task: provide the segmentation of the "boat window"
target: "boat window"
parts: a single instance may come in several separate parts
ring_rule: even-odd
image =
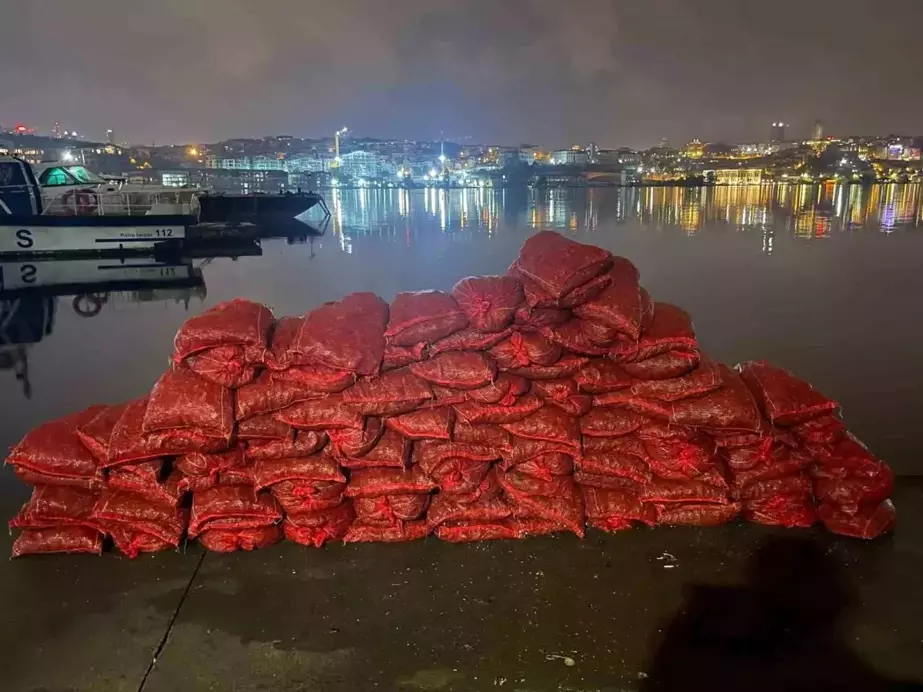
[[[83,166],[71,166],[66,169],[77,181],[83,184],[96,183],[101,183],[105,182],[102,178],[89,171]]]
[[[42,173],[39,179],[39,183],[44,186],[53,186],[72,185],[77,182],[69,175],[65,169],[57,167],[47,169]]]

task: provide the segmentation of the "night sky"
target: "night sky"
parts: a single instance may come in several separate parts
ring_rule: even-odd
[[[446,138],[506,144],[535,143],[550,147],[595,141],[601,146],[651,146],[664,137],[677,144],[695,137],[708,141],[744,142],[767,139],[772,120],[785,119],[793,137],[806,137],[815,118],[821,118],[830,134],[923,134],[923,0],[513,0],[80,0],[35,0],[4,3],[0,16],[4,45],[0,71],[0,125],[22,122],[48,132],[54,120],[98,140],[110,126],[119,141],[170,143],[277,134],[322,136],[345,124],[359,135],[421,139]]]

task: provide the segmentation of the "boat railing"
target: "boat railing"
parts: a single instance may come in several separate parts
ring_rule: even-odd
[[[89,189],[87,190],[73,190],[49,200],[45,200],[43,214],[58,216],[139,216],[155,214],[197,214],[199,206],[197,198],[193,195],[185,195],[180,192],[145,192],[135,191],[101,192]]]

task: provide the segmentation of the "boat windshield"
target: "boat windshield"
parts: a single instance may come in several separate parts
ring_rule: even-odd
[[[79,165],[69,166],[66,169],[80,184],[101,184],[106,182],[104,179],[96,174],[89,171],[83,166]]]

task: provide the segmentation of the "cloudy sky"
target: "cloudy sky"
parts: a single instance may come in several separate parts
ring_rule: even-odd
[[[3,3],[4,57],[0,64],[0,125],[23,122],[46,132],[54,120],[97,139],[112,127],[120,140],[167,143],[284,133],[320,137],[343,125],[362,135],[424,139],[472,137],[472,141],[554,146],[595,141],[602,146],[649,146],[664,137],[676,143],[696,137],[714,142],[766,139],[771,121],[784,118],[794,135],[807,135],[816,117],[835,133],[923,133],[923,53],[920,49],[923,0],[533,0],[42,0]]]

